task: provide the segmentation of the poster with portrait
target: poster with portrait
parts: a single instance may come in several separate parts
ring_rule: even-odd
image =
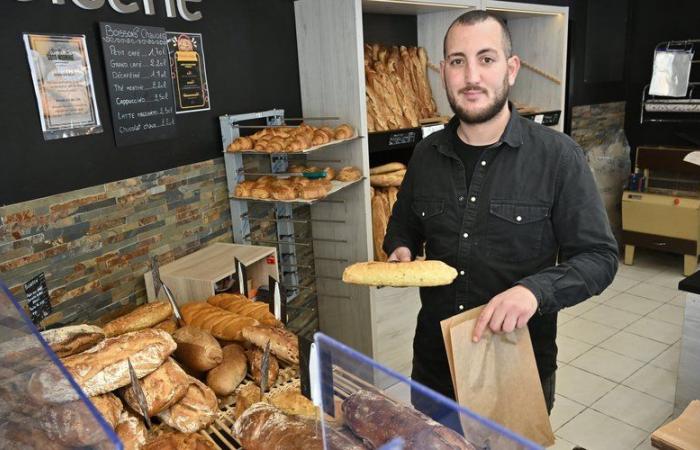
[[[99,133],[103,131],[98,113],[90,64],[84,35],[52,35],[23,33],[23,37],[38,105],[42,130],[46,140],[58,139],[82,135]]]
[[[210,110],[210,100],[206,74],[202,36],[198,33],[167,32],[172,81],[177,114],[199,111]]]

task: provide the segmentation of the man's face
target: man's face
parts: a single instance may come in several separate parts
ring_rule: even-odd
[[[441,62],[441,69],[448,100],[452,109],[462,122],[473,124],[487,122],[499,113],[507,102],[510,87],[514,84],[519,67],[517,55],[507,59],[505,52],[502,31],[499,24],[493,20],[486,21],[470,25],[456,25],[450,31],[446,41],[446,60]]]

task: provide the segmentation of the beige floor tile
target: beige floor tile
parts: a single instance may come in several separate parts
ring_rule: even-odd
[[[618,383],[625,379],[642,367],[646,363],[597,347],[592,349],[570,362],[570,365],[582,369]]]
[[[673,404],[656,398],[622,385],[619,385],[590,407],[597,411],[649,432],[656,430],[673,412]]]
[[[560,326],[569,321],[575,318],[575,316],[568,314],[564,312],[559,312],[557,315],[557,325]]]
[[[668,304],[673,304],[673,305],[681,307],[685,307],[686,300],[687,296],[687,292],[680,292],[680,293],[673,298],[673,299],[668,302]]]
[[[679,359],[680,353],[680,343],[676,343],[668,348],[668,349],[652,360],[650,363],[653,366],[668,370],[676,374],[678,370]]]
[[[669,288],[677,289],[678,284],[681,280],[685,278],[682,274],[676,271],[664,271],[660,273],[653,276],[646,280],[647,283],[658,285]]]
[[[676,306],[672,304],[664,304],[659,308],[649,313],[647,317],[675,324],[682,327],[684,315],[684,307]]]
[[[592,348],[592,344],[587,343],[559,334],[556,339],[556,343],[558,348],[557,361],[568,363]]]
[[[645,362],[648,362],[662,354],[665,350],[669,348],[669,344],[665,344],[630,333],[623,331],[600,343],[599,347]]]
[[[642,281],[646,281],[655,276],[663,272],[665,268],[663,267],[648,267],[630,266],[622,264],[618,269],[617,276],[622,276],[635,280]]]
[[[627,278],[622,275],[616,275],[615,279],[612,282],[609,287],[617,291],[626,291],[631,288],[639,284],[640,282],[639,280],[635,280],[630,278]]]
[[[574,306],[562,309],[561,312],[573,316],[579,316],[584,313],[598,306],[598,303],[593,302],[589,301],[584,301]]]
[[[618,329],[622,329],[634,322],[642,317],[641,315],[621,310],[604,305],[599,305],[578,317]]]
[[[632,449],[643,440],[647,433],[637,428],[593,410],[587,409],[558,430],[557,434],[571,442],[575,442],[588,450]]]
[[[650,434],[633,450],[657,450],[656,448],[651,445],[651,434]]]
[[[549,450],[572,450],[576,445],[558,436],[555,436],[556,440],[554,445],[546,448]]]
[[[616,308],[637,314],[644,315],[660,307],[665,303],[647,299],[626,292],[618,295],[602,303],[607,306]]]
[[[572,366],[564,366],[557,369],[556,393],[582,404],[591,405],[615,387],[615,383]]]
[[[627,327],[625,331],[664,343],[669,344],[673,344],[679,340],[681,336],[681,327],[670,323],[645,317]],[[565,325],[565,327],[574,322],[573,321]],[[579,321],[584,319],[575,319]]]
[[[550,416],[550,420],[552,428],[555,431],[573,418],[585,409],[586,409],[586,406],[569,399],[560,395],[555,395],[555,400],[553,409]]]
[[[653,300],[661,301],[665,302],[669,301],[678,294],[679,290],[656,285],[646,282],[637,284],[626,290],[629,293]]]
[[[586,301],[597,303],[604,303],[609,299],[615,297],[623,292],[610,288],[606,288],[600,295],[592,297]]]
[[[622,382],[624,385],[653,396],[659,399],[669,402],[673,402],[675,398],[676,373],[650,365],[647,365]]]
[[[596,345],[610,337],[614,334],[618,332],[618,330],[614,328],[594,322],[580,318],[576,318],[568,322],[559,328],[558,333],[560,334],[589,344]]]

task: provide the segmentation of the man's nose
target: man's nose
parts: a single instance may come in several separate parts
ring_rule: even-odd
[[[480,73],[477,65],[473,62],[469,62],[465,65],[464,72],[465,81],[470,84],[478,84],[480,81]]]

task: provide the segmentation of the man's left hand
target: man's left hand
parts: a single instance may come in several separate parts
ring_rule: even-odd
[[[517,285],[492,298],[482,311],[477,321],[472,338],[474,342],[478,342],[487,326],[496,334],[509,333],[515,329],[524,327],[537,310],[538,304],[536,297],[530,290],[521,285]]]

